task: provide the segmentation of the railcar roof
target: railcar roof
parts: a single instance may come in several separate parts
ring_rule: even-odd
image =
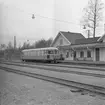
[[[28,49],[22,50],[23,52],[26,51],[30,51],[43,50],[59,50],[57,48],[53,47],[48,47],[44,48],[40,48],[32,49]]]

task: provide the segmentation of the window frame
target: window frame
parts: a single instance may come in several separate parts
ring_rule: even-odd
[[[87,58],[91,58],[91,51],[89,50],[87,50]]]
[[[84,58],[84,51],[80,51],[80,58]]]

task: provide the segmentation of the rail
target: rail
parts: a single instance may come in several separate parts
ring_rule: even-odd
[[[69,70],[65,70],[63,67],[63,70],[57,69],[59,68],[56,68],[52,67],[54,68],[49,68],[44,66],[40,67],[42,66],[34,66],[26,64],[23,64],[19,63],[21,64],[17,63],[11,63],[1,62],[8,65],[13,65],[23,67],[35,68],[39,69],[52,71],[57,72],[69,73],[74,74],[83,75],[90,76],[94,77],[105,78],[105,75],[103,74],[90,73],[86,72],[77,71]],[[105,73],[105,70],[104,71]]]
[[[105,97],[105,88],[103,87],[92,85],[81,83],[73,81],[63,79],[59,78],[52,77],[44,75],[33,73],[28,72],[15,69],[4,67],[0,66],[0,69],[5,71],[15,73],[20,75],[24,75],[30,77],[40,79],[51,82],[62,85],[75,88],[80,90],[81,92],[85,91],[90,92],[97,95],[101,95],[101,96]]]

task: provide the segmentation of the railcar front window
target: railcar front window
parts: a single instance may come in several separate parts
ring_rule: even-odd
[[[46,51],[44,49],[43,53],[46,54]]]
[[[55,54],[57,54],[57,52],[59,51],[55,50]]]

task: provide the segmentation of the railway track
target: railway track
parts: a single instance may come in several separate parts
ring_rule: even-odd
[[[91,65],[86,66],[88,65],[79,65],[81,66],[74,64],[69,64],[69,65],[64,63],[63,65],[63,63],[59,64],[53,64],[41,63],[37,63],[29,62],[25,62],[25,64],[38,65],[50,66],[59,67],[72,68],[86,69],[90,70],[99,71],[105,71],[105,67],[98,67]]]
[[[13,63],[25,64],[38,65],[48,66],[61,67],[70,68],[74,68],[85,69],[97,71],[105,71],[105,67],[98,67],[90,65],[86,66],[87,65],[81,65],[69,64],[70,65],[64,64],[59,63],[61,64],[52,64],[44,63],[34,62],[36,63],[30,62],[20,62],[10,61]],[[8,63],[6,62],[2,62],[1,60],[1,63]]]
[[[48,76],[40,74],[28,72],[19,70],[6,67],[4,67],[0,66],[0,70],[3,70],[9,72],[16,73],[17,74],[26,76],[34,78],[40,79],[51,82],[62,85],[70,87],[77,89],[79,90],[77,91],[81,91],[82,95],[84,92],[88,92],[96,95],[101,95],[99,96],[105,97],[105,87],[98,86],[86,84],[73,81],[63,79],[55,77]]]
[[[97,74],[97,73],[88,73],[88,72],[83,72],[83,71],[73,71],[73,70],[65,70],[65,68],[64,68],[61,70],[61,69],[55,68],[54,66],[53,68],[43,67],[43,66],[32,66],[32,65],[28,65],[28,64],[20,64],[20,63],[6,63],[6,62],[4,64],[6,64],[6,65],[14,65],[14,66],[20,66],[20,67],[36,68],[36,69],[41,69],[41,70],[49,70],[49,71],[54,71],[55,72],[71,73],[71,74],[85,75],[85,76],[99,77],[99,78],[105,78],[105,74],[104,73],[105,73],[105,70],[102,69],[103,72],[101,74]],[[2,62],[3,63],[3,62]],[[104,72],[104,73],[103,73]]]

